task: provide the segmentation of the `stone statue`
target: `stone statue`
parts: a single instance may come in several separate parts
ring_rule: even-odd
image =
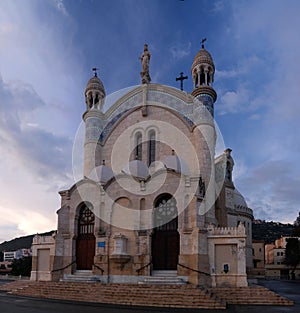
[[[149,70],[150,54],[148,50],[148,45],[146,44],[144,44],[144,51],[142,55],[139,59],[141,60],[142,66],[142,72],[140,72],[140,73],[142,80],[142,84],[146,84],[150,83],[151,79],[150,77]]]

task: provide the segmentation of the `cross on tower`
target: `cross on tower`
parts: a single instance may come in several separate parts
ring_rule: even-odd
[[[98,70],[100,69],[95,67],[91,69],[93,70],[91,71],[94,71],[94,76],[97,77],[97,70]]]
[[[183,80],[188,79],[188,76],[183,76],[183,72],[181,72],[179,77],[176,78],[176,81],[180,81],[180,88],[183,92]]]
[[[201,40],[201,45],[203,49],[204,47],[204,42],[208,39],[204,38]]]

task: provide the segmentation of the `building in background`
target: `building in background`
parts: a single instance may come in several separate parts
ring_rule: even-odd
[[[275,239],[275,244],[267,244],[265,247],[265,256],[266,260],[265,273],[265,277],[271,279],[292,279],[292,268],[285,264],[285,251],[287,242],[287,238],[288,239],[293,237],[282,237],[276,240]],[[295,278],[300,280],[300,265],[295,271]]]
[[[19,259],[25,257],[31,256],[32,254],[32,253],[31,249],[27,249],[23,248],[25,249],[19,249],[15,251],[4,251],[3,254],[3,260],[6,261],[11,262],[15,259]]]

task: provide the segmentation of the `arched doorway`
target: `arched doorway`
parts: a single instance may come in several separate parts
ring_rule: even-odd
[[[176,204],[176,200],[169,194],[163,194],[155,201],[154,216],[154,226],[152,238],[152,256],[153,270],[177,270],[178,259],[179,251],[179,243],[178,222],[178,213]]]
[[[76,261],[78,270],[91,270],[94,263],[95,249],[95,241],[94,230],[95,216],[91,210],[92,205],[87,206],[84,202],[81,207],[79,212],[78,227],[78,234],[76,246]]]

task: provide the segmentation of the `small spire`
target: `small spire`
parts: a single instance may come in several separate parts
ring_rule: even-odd
[[[94,77],[97,77],[97,70],[99,70],[99,69],[95,67],[91,69],[93,70],[91,71],[94,71]]]
[[[207,39],[206,38],[202,38],[201,43],[202,48],[204,49],[204,43]]]

